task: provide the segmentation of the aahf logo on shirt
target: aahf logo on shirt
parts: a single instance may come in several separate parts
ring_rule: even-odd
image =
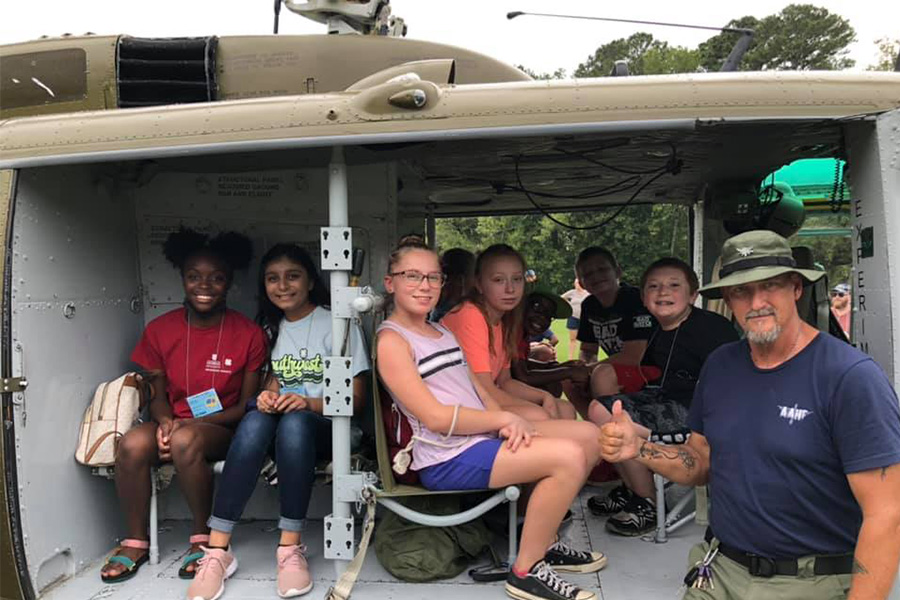
[[[800,407],[796,404],[793,406],[784,406],[778,405],[779,411],[779,416],[784,419],[788,420],[789,424],[793,425],[795,421],[798,422],[802,421],[812,414],[814,412]]]

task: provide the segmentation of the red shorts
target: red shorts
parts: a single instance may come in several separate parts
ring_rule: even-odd
[[[625,365],[612,363],[622,392],[628,394],[634,393],[640,390],[646,385],[655,381],[661,377],[662,371],[658,367],[650,366],[645,366]]]

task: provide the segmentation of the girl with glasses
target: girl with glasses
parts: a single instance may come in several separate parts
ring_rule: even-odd
[[[607,559],[602,553],[578,551],[556,540],[556,532],[564,515],[583,485],[592,466],[598,461],[597,428],[588,422],[543,421],[533,424],[514,412],[504,410],[468,367],[464,353],[452,331],[426,319],[439,299],[440,268],[436,254],[418,239],[407,239],[391,254],[384,286],[393,297],[393,310],[378,330],[376,346],[378,373],[398,408],[406,415],[416,436],[412,451],[411,468],[418,471],[424,487],[434,490],[457,490],[499,488],[518,483],[535,483],[525,517],[519,553],[507,579],[506,592],[516,598],[567,600],[595,600],[596,594],[569,584],[558,575],[558,571],[589,573],[603,569]]]

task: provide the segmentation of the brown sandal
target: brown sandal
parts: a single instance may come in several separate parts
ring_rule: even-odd
[[[104,568],[109,565],[116,564],[124,566],[125,570],[114,576],[107,576],[101,571],[101,578],[104,583],[115,583],[127,580],[136,575],[140,567],[149,560],[149,542],[144,540],[130,539],[123,539],[120,544],[104,564]],[[135,561],[125,556],[118,554],[122,548],[130,548],[148,550]]]
[[[178,573],[179,578],[184,579],[193,579],[196,572],[196,562],[205,555],[203,551],[190,552],[184,559]],[[209,544],[209,534],[195,534],[190,537],[189,541],[192,546],[196,544]],[[192,565],[194,566],[193,570],[187,570]]]

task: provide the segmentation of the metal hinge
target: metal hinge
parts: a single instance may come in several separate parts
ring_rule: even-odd
[[[11,377],[9,378],[4,378],[0,379],[0,392],[6,393],[7,392],[13,393],[24,392],[28,384],[27,379],[23,377]]]

